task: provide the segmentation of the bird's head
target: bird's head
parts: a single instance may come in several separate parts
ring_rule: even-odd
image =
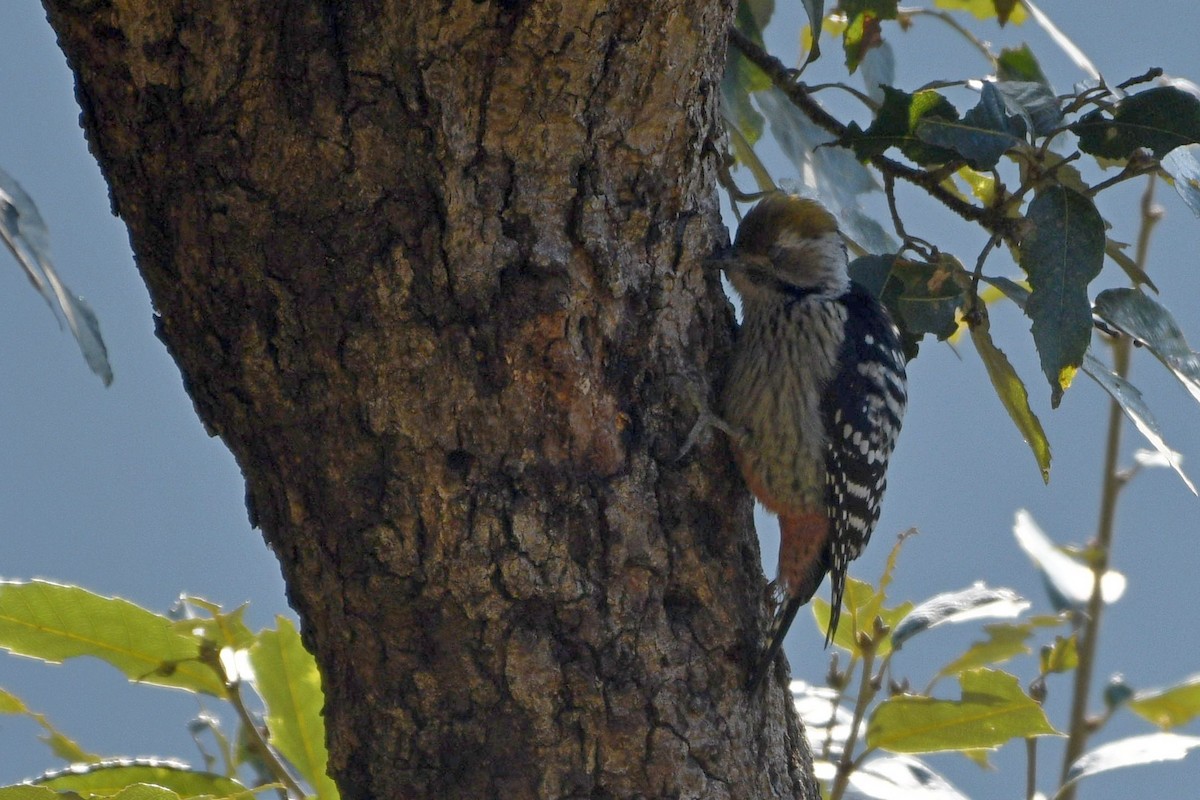
[[[834,216],[817,201],[779,192],[766,196],[746,215],[738,229],[731,256],[723,264],[735,288],[745,301],[768,298],[779,293],[789,294],[814,292],[838,296],[848,288],[847,255]]]

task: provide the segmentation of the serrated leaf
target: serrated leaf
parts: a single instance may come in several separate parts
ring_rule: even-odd
[[[1200,144],[1191,144],[1178,147],[1172,150],[1162,159],[1161,166],[1167,172],[1176,191],[1195,215],[1200,216]]]
[[[1055,186],[1038,193],[1030,204],[1027,215],[1031,230],[1020,243],[1019,262],[1028,277],[1032,292],[1024,310],[1032,321],[1031,329],[1043,371],[1051,387],[1051,405],[1057,407],[1081,364],[1091,340],[1092,314],[1087,292],[1089,283],[1100,273],[1103,263],[1106,236],[1103,220],[1090,199],[1069,189]]]
[[[277,616],[277,630],[263,632],[250,650],[250,657],[255,673],[255,687],[267,706],[267,726],[270,732],[270,744],[292,763],[320,798],[331,800],[338,797],[336,786],[326,773],[328,760],[322,711],[324,704],[321,677],[314,660],[304,647],[298,633],[290,621]]]
[[[1036,523],[1027,510],[1020,509],[1015,513],[1014,533],[1019,545],[1031,559],[1043,578],[1052,604],[1058,611],[1067,610],[1078,611],[1086,607],[1094,586],[1094,574],[1091,569],[1058,549]],[[1100,582],[1102,599],[1107,605],[1115,602],[1123,595],[1127,581],[1121,573],[1110,570],[1105,572]]]
[[[958,674],[968,670],[1002,663],[1019,655],[1029,654],[1031,650],[1025,642],[1031,637],[1033,626],[1028,624],[1010,623],[995,623],[984,626],[984,631],[989,635],[986,640],[973,642],[965,652],[939,670],[937,677],[946,677]]]
[[[996,670],[980,669],[963,672],[959,677],[962,688],[961,700],[954,701],[900,694],[883,701],[872,713],[867,732],[867,746],[895,752],[915,753],[986,748],[995,748],[1013,739],[1057,734],[1040,706],[1022,691],[1015,676]]]
[[[1200,715],[1200,674],[1196,674],[1171,687],[1136,692],[1127,702],[1129,709],[1153,724],[1163,729],[1176,728],[1186,724]]]
[[[1056,636],[1054,643],[1043,648],[1040,654],[1040,670],[1042,675],[1062,673],[1075,669],[1078,665],[1078,656],[1076,636],[1073,634],[1067,637]]]
[[[883,86],[884,101],[872,123],[865,131],[852,121],[839,143],[852,149],[861,161],[883,153],[891,147],[897,147],[909,158],[920,164],[940,164],[955,160],[955,151],[930,145],[918,139],[915,132],[922,121],[936,119],[948,121],[958,120],[958,112],[942,95],[930,90],[910,94],[889,86]]]
[[[80,588],[41,581],[0,583],[0,646],[14,653],[53,662],[81,656],[94,656],[118,668],[131,680],[224,696],[224,686],[213,670],[198,661],[198,640],[176,632],[172,620],[145,610],[126,600],[98,595]]]
[[[909,638],[944,623],[959,623],[984,618],[1014,618],[1029,608],[1030,603],[1008,588],[991,588],[980,582],[968,588],[951,592],[941,593],[921,603],[896,625],[892,633],[893,647],[898,650]]]
[[[0,238],[18,261],[32,285],[38,290],[57,317],[61,314],[75,338],[90,369],[101,378],[106,386],[112,383],[113,375],[95,314],[82,298],[73,294],[57,275],[49,254],[49,232],[33,201],[16,180],[0,169]]]
[[[971,339],[984,364],[991,382],[999,399],[1033,454],[1044,481],[1048,483],[1051,458],[1050,446],[1039,420],[1030,407],[1026,388],[1002,350],[995,345],[990,336],[990,323],[985,314],[982,320],[970,328]]]
[[[180,795],[163,787],[142,783],[138,783],[126,787],[114,795],[106,796],[112,800],[179,800]]]
[[[26,785],[13,785],[11,786],[0,787],[0,800],[69,800],[58,793],[45,787]]]
[[[1032,51],[1026,43],[1016,48],[1006,48],[1001,51],[997,61],[997,76],[1000,81],[1012,81],[1035,82],[1050,88],[1050,84]]]
[[[1114,328],[1132,337],[1144,346],[1175,375],[1196,401],[1200,403],[1200,354],[1192,351],[1170,312],[1150,297],[1135,289],[1107,289],[1096,296],[1095,313]]]
[[[906,756],[893,756],[872,759],[851,772],[849,783],[856,796],[862,796],[879,800],[967,800],[966,796],[962,794],[947,780],[918,759]]]
[[[209,795],[220,797],[248,795],[248,789],[238,782],[217,774],[193,769],[184,763],[158,759],[113,759],[108,761],[73,767],[47,774],[34,780],[35,785],[56,790],[89,794],[114,795],[137,784],[152,784],[186,797]]]
[[[1024,141],[1026,125],[1022,117],[1011,114],[1005,100],[993,82],[984,82],[979,103],[967,112],[961,120],[948,120],[935,117],[921,120],[915,131],[917,137],[930,144],[953,150],[976,169],[993,169],[1003,154]]]
[[[186,618],[175,620],[175,626],[180,632],[193,636],[201,637],[220,648],[227,647],[237,649],[247,648],[255,640],[255,635],[244,622],[244,616],[249,604],[244,604],[233,611],[228,613],[221,611],[220,606],[203,601],[199,598],[180,598],[185,609],[198,605],[209,617],[190,616]],[[195,614],[190,610],[185,613]]]
[[[1157,733],[1126,738],[1111,742],[1084,754],[1071,767],[1067,774],[1065,786],[1087,777],[1114,769],[1173,760],[1181,760],[1200,745],[1200,737],[1186,736],[1168,733]]]
[[[1095,381],[1112,397],[1125,415],[1165,461],[1177,474],[1191,492],[1197,494],[1196,487],[1182,469],[1178,454],[1167,445],[1161,434],[1158,424],[1142,398],[1141,392],[1129,382],[1115,373],[1089,353],[1085,358],[1083,366],[1084,372]]]
[[[1121,100],[1111,114],[1099,109],[1085,115],[1070,127],[1078,136],[1080,149],[1087,153],[1111,159],[1126,159],[1138,148],[1148,148],[1160,159],[1176,147],[1200,142],[1200,99],[1176,87],[1167,86],[1149,89]]]

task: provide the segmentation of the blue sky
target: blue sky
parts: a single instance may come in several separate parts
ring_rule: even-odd
[[[110,213],[104,184],[82,138],[68,70],[40,9],[33,3],[0,4],[0,62],[8,79],[0,97],[0,164],[32,194],[50,227],[55,261],[63,278],[98,314],[117,377],[108,390],[88,371],[76,347],[7,256],[1,254],[0,401],[0,577],[45,577],[123,596],[155,610],[166,609],[180,592],[196,593],[231,607],[250,600],[250,622],[260,626],[288,610],[276,562],[246,519],[242,480],[230,454],[197,421],[172,360],[154,336],[149,299],[133,265],[124,228]],[[1095,528],[1106,404],[1102,392],[1083,376],[1053,413],[1027,333],[1029,324],[1010,307],[993,311],[993,332],[1027,382],[1054,449],[1051,485],[1043,486],[1029,453],[1003,412],[969,343],[957,348],[927,342],[911,369],[911,403],[875,542],[850,572],[874,580],[896,533],[915,525],[921,533],[905,544],[893,595],[915,600],[980,581],[1012,587],[1048,611],[1039,580],[1014,542],[1011,530],[1015,510],[1024,507],[1059,542],[1085,542]],[[1127,595],[1108,611],[1097,681],[1121,671],[1135,688],[1167,685],[1200,670],[1195,611],[1200,604],[1200,504],[1170,472],[1158,470],[1139,476],[1122,499],[1113,565],[1129,576]],[[198,711],[196,699],[178,692],[129,685],[111,669],[83,662],[54,667],[0,656],[0,687],[16,693],[92,750],[113,754],[196,757],[185,723]],[[1115,83],[1158,65],[1173,74],[1200,80],[1200,52],[1194,47],[1200,12],[1193,0],[1152,0],[1134,15],[1124,3],[1082,18],[1075,3],[1046,0],[1043,7]],[[1194,345],[1200,345],[1200,223],[1164,185],[1157,196],[1168,214],[1153,243],[1149,271]],[[1137,353],[1132,374],[1194,479],[1200,479],[1200,408],[1150,356]],[[898,85],[913,89],[959,58],[981,73],[986,67],[966,50],[948,49],[941,24],[927,19],[896,40]],[[958,758],[933,761],[974,798],[1017,796],[1023,781],[1023,748],[1008,747],[996,757],[1000,772],[986,773]],[[1094,780],[1082,794],[1089,799],[1163,794],[1195,774],[1198,755],[1189,764],[1154,766]],[[15,781],[56,765],[29,723],[0,716],[0,782]],[[979,635],[977,626],[926,633],[896,657],[894,670],[922,686],[932,671]],[[936,209],[910,197],[909,229],[972,261],[984,242]],[[1012,32],[981,24],[975,30],[996,42],[1029,40],[1060,92],[1082,76],[1031,24]],[[828,664],[819,632],[803,612],[786,647],[796,674],[820,681]],[[1100,203],[1118,239],[1133,240],[1139,184]],[[1062,723],[1069,685],[1051,678],[1048,708],[1053,722]],[[780,18],[772,35],[777,51],[794,45],[796,23]],[[1101,740],[1150,730],[1124,714]],[[759,516],[767,561],[773,561],[775,522]],[[1119,271],[1108,266],[1095,287],[1124,285]],[[1058,756],[1047,756],[1041,786],[1050,789]],[[994,255],[988,271],[1014,275],[1015,269]],[[1129,430],[1124,452],[1144,446]],[[1033,667],[1019,662],[1013,669],[1027,681]]]

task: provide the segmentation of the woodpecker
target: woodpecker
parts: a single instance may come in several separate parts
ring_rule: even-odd
[[[905,363],[897,328],[879,301],[848,277],[846,250],[833,215],[814,200],[775,192],[759,202],[742,220],[731,253],[721,263],[741,300],[743,316],[722,396],[721,416],[746,483],[758,500],[779,518],[780,536],[778,577],[771,587],[775,608],[768,644],[750,679],[754,689],[768,671],[799,608],[810,600],[827,573],[831,574],[831,615],[825,646],[832,640],[838,625],[848,563],[862,553],[879,518],[887,468],[907,403]]]

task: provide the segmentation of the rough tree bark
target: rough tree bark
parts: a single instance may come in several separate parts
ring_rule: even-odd
[[[748,498],[719,437],[682,462],[675,457],[696,412],[680,389],[713,372],[727,349],[732,317],[705,259],[723,237],[715,202],[714,123],[730,3],[723,0],[446,0],[440,3],[322,1],[44,0],[74,74],[84,125],[152,296],[159,327],[204,423],[232,449],[245,475],[251,516],[279,557],[294,606],[325,677],[332,772],[347,798],[816,797],[806,744],[779,685],[753,699],[741,688],[759,638],[761,585]]]

